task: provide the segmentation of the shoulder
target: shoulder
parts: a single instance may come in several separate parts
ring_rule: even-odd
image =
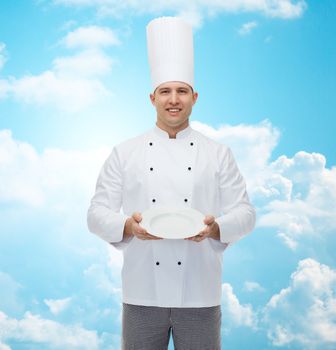
[[[125,162],[132,159],[136,159],[137,157],[141,157],[141,153],[144,149],[143,145],[150,139],[151,131],[150,130],[143,133],[125,140],[115,145],[112,149],[107,159],[107,163],[120,164],[118,165],[124,166]]]
[[[143,147],[141,147],[150,137],[151,132],[150,130],[143,133],[123,141],[113,147],[113,151],[120,155],[121,157],[126,156],[127,156],[131,153],[133,153],[138,151]]]
[[[205,152],[207,156],[207,159],[217,165],[218,168],[221,169],[228,167],[235,163],[235,160],[231,149],[225,142],[221,141],[215,139],[215,137],[211,137],[212,130],[210,129],[204,131],[208,134],[193,129],[193,132],[199,144],[199,148]]]
[[[145,132],[131,138],[125,140],[115,146],[116,149],[121,151],[125,151],[136,146],[140,144],[143,144],[145,140],[149,138],[150,133],[151,135],[151,130]]]
[[[210,151],[215,153],[216,154],[220,154],[218,153],[224,154],[228,152],[230,152],[230,147],[226,144],[217,140],[213,137],[211,137],[202,132],[198,131],[199,130],[192,129],[192,130],[194,137],[198,140],[200,147],[207,147]],[[209,129],[209,134],[210,136],[211,132]]]

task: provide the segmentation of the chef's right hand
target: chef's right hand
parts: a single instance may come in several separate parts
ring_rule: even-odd
[[[125,225],[124,234],[128,235],[129,236],[133,235],[142,240],[154,240],[163,239],[158,237],[157,237],[149,233],[142,227],[138,224],[142,221],[142,218],[141,213],[137,212],[134,212],[131,217],[127,219]]]

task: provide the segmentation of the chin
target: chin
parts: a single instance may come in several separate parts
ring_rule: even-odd
[[[184,125],[186,123],[184,122],[174,122],[176,123],[172,122],[167,124],[172,127],[179,127]]]

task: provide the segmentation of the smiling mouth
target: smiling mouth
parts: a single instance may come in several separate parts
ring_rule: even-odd
[[[181,111],[181,109],[177,108],[167,108],[169,109],[165,109],[170,113],[174,113],[173,114],[177,113]]]

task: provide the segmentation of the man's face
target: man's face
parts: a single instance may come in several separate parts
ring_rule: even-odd
[[[183,130],[188,124],[189,117],[192,111],[192,108],[196,101],[198,96],[197,92],[193,92],[192,88],[188,84],[181,82],[177,82],[167,82],[159,85],[152,95],[150,93],[150,98],[157,111],[157,125],[163,129],[168,130]]]

